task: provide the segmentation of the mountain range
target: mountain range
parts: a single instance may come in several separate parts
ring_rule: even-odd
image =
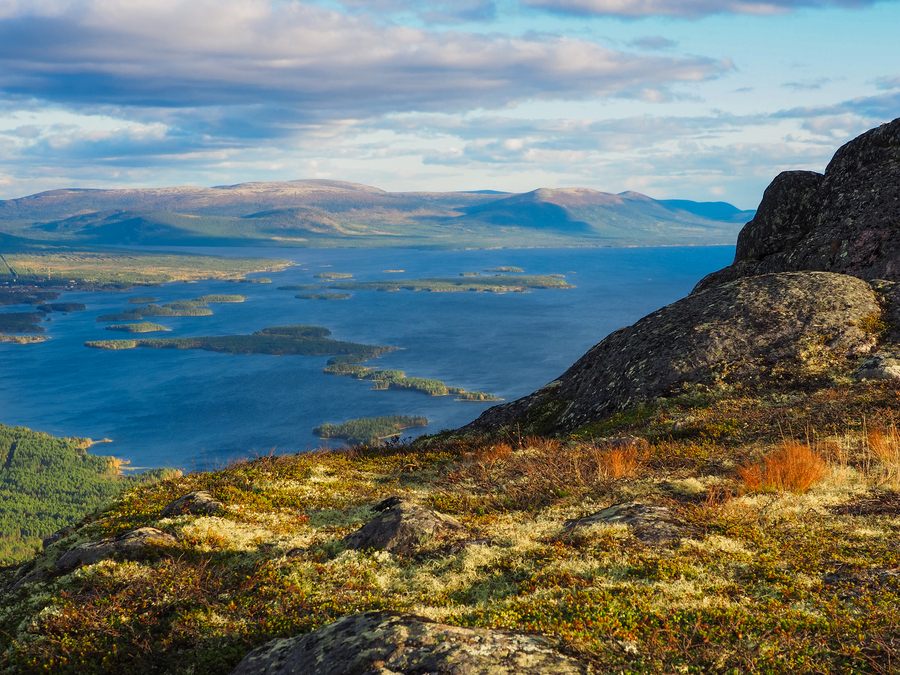
[[[254,182],[228,186],[131,189],[60,189],[0,202],[0,234],[44,242],[101,245],[137,244],[258,246],[419,247],[445,248],[476,247],[685,245],[732,244],[741,226],[755,215],[723,202],[696,202],[685,200],[656,200],[636,192],[613,194],[582,188],[541,189],[517,194],[485,190],[469,192],[389,192],[362,184],[325,180],[299,180],[284,182]]]

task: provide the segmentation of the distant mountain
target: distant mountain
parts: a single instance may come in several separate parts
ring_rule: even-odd
[[[36,240],[97,245],[133,244],[322,246],[359,247],[411,246],[440,248],[518,246],[733,244],[740,224],[753,215],[722,202],[700,203],[681,200],[657,201],[633,191],[615,195],[582,188],[542,189],[520,194],[491,191],[394,193],[355,183],[323,180],[301,180],[285,182],[257,182],[226,186],[104,190],[62,189],[0,202],[0,233]]]

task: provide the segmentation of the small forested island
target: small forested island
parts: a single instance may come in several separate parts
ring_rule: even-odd
[[[46,341],[49,337],[41,335],[5,335],[0,332],[0,342],[5,342],[15,344],[29,344]]]
[[[195,299],[191,302],[202,303],[222,304],[233,303],[240,303],[246,301],[246,296],[240,295],[214,294],[205,295]]]
[[[359,380],[368,380],[374,383],[373,390],[402,389],[417,391],[432,396],[445,396],[453,394],[459,396],[458,401],[499,401],[504,400],[482,392],[467,392],[462,388],[449,386],[440,380],[406,376],[404,371],[398,370],[381,370],[361,365],[368,357],[357,353],[331,357],[323,371],[329,374],[349,376]]]
[[[143,321],[138,323],[128,324],[118,324],[106,326],[105,329],[107,330],[131,333],[143,333],[168,331],[172,330],[156,323]]]
[[[206,307],[208,303],[219,304],[244,302],[246,297],[242,295],[233,295],[215,294],[200,297],[192,300],[171,302],[161,306],[151,304],[138,308],[130,309],[123,312],[101,315],[95,320],[98,322],[138,320],[150,317],[165,317],[208,316],[214,313]]]
[[[339,424],[327,423],[312,429],[313,433],[323,439],[336,438],[345,439],[350,445],[376,445],[380,439],[392,437],[404,429],[427,426],[429,422],[424,416],[414,416],[392,415],[372,418],[362,418],[350,420]]]
[[[277,287],[277,290],[297,291],[301,291],[320,290],[326,287],[321,284],[301,284],[297,285],[289,285],[281,286]]]
[[[294,296],[298,299],[315,300],[345,300],[350,298],[352,294],[340,293],[301,293]]]
[[[272,279],[265,277],[259,277],[255,278],[231,279],[227,281],[234,283],[239,283],[262,284],[268,284],[272,283]]]
[[[118,474],[121,462],[112,457],[91,455],[86,450],[91,444],[90,439],[58,438],[22,427],[10,427],[0,424],[0,565],[5,565],[30,556],[40,549],[41,539],[83,518],[85,514],[122,491],[139,483],[181,473],[166,468],[124,478]]]
[[[13,333],[44,333],[46,329],[38,324],[45,315],[45,312],[5,312],[0,314],[0,332]]]
[[[326,327],[295,325],[267,328],[249,335],[217,336],[181,338],[154,338],[96,341],[85,342],[85,347],[112,350],[130,349],[140,347],[166,349],[197,349],[232,354],[307,355],[330,355],[353,354],[365,359],[393,351],[394,347],[369,345],[333,340],[324,336],[332,334]]]
[[[50,303],[48,304],[42,304],[37,306],[38,310],[48,313],[55,312],[62,312],[82,311],[86,310],[86,305],[79,303]]]
[[[480,277],[482,273],[478,272],[463,272],[458,276],[470,278],[473,277]]]
[[[142,297],[138,297],[127,300],[129,304],[138,304],[153,303],[157,302],[157,298],[150,296],[146,296]]]
[[[404,290],[442,292],[474,291],[499,292],[524,292],[530,289],[567,289],[575,287],[554,276],[522,276],[512,277],[500,275],[490,277],[465,277],[461,278],[449,277],[426,278],[417,280],[391,280],[367,282],[341,282],[330,284],[328,288],[344,290],[367,290],[390,291]]]
[[[488,272],[511,273],[524,273],[524,269],[519,267],[511,266],[498,266],[500,267],[488,268],[482,271]]]

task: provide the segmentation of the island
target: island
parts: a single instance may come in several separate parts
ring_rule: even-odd
[[[301,293],[294,296],[298,299],[315,300],[345,300],[350,298],[352,294],[340,293]]]
[[[281,286],[277,287],[277,290],[300,291],[318,290],[323,289],[323,285],[319,284],[302,284],[298,285],[289,285]]]
[[[394,351],[395,347],[370,345],[334,340],[323,336],[332,334],[327,328],[315,326],[282,326],[267,328],[249,335],[216,336],[181,338],[156,338],[90,341],[84,343],[86,347],[99,349],[116,350],[138,348],[197,349],[232,354],[305,355],[333,355],[352,354],[367,358]]]
[[[153,303],[157,302],[157,298],[150,296],[145,296],[141,297],[138,297],[127,300],[129,304],[140,304]]]
[[[512,273],[524,273],[524,269],[519,267],[511,266],[498,266],[500,267],[488,268],[482,271],[489,272]]]
[[[429,422],[425,417],[416,416],[392,415],[372,418],[360,418],[351,420],[338,424],[327,423],[315,428],[311,431],[322,439],[335,438],[345,439],[350,445],[375,445],[382,439],[394,436],[404,429],[427,426]]]
[[[161,325],[150,322],[142,321],[142,322],[130,324],[119,324],[107,326],[104,328],[107,330],[131,333],[142,333],[168,331],[172,330]]]
[[[402,290],[444,292],[472,291],[479,292],[525,292],[531,289],[569,289],[574,287],[563,280],[552,276],[525,276],[513,277],[502,275],[487,277],[439,277],[414,280],[401,280],[362,282],[341,282],[330,284],[327,288],[343,290],[364,290],[395,291]]]
[[[314,278],[328,279],[349,278],[353,276],[351,273],[327,272],[314,274]]]
[[[129,309],[123,312],[101,315],[95,320],[99,322],[139,320],[149,317],[166,317],[207,316],[212,315],[212,311],[206,308],[207,304],[237,303],[244,302],[246,298],[242,295],[233,295],[216,294],[198,297],[192,300],[171,302],[161,306],[150,304],[140,308]]]

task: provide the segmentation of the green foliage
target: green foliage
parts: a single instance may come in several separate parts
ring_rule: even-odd
[[[37,305],[56,299],[60,296],[60,293],[52,292],[35,292],[28,290],[18,290],[14,287],[0,287],[0,306],[24,304]]]
[[[524,273],[524,269],[518,267],[512,266],[502,266],[486,269],[482,270],[486,272],[511,273]]]
[[[142,333],[162,331],[167,331],[171,330],[164,326],[150,322],[143,321],[138,323],[128,324],[121,324],[106,326],[105,329],[115,331],[131,333]]]
[[[81,311],[86,310],[86,305],[79,303],[51,303],[49,304],[43,304],[36,307],[40,310],[47,313],[54,312],[64,312]]]
[[[488,393],[475,391],[465,392],[456,392],[452,391],[449,393],[458,393],[457,401],[502,401],[502,399]]]
[[[97,322],[140,320],[149,317],[173,317],[196,316],[208,316],[214,314],[211,310],[199,307],[200,301],[180,301],[161,306],[150,304],[140,308],[131,309],[124,312],[102,315],[97,318]]]
[[[314,274],[314,278],[327,279],[350,278],[353,276],[351,273],[327,272]]]
[[[299,285],[289,285],[281,286],[277,287],[277,290],[299,291],[303,291],[318,290],[323,288],[323,285],[311,284],[301,284]]]
[[[269,284],[273,282],[270,278],[262,277],[256,277],[254,278],[248,278],[233,280],[228,280],[238,283],[265,284]]]
[[[338,438],[345,439],[352,445],[368,444],[372,445],[377,444],[380,439],[393,436],[398,432],[408,428],[427,426],[428,420],[421,416],[410,416],[393,415],[373,418],[360,418],[337,424],[327,423],[314,428],[312,432],[324,439],[331,438]]]
[[[42,312],[13,312],[9,313],[0,313],[0,332],[9,333],[42,333],[46,330],[41,326],[37,325],[45,314]]]
[[[289,325],[285,326],[270,327],[263,329],[254,333],[254,335],[276,335],[288,337],[303,338],[324,338],[333,333],[328,329],[323,327],[310,325]],[[334,357],[338,359],[343,357]]]
[[[335,293],[301,293],[294,296],[298,299],[315,300],[345,300],[350,298],[351,294]]]
[[[153,303],[157,302],[157,298],[150,296],[145,297],[138,297],[127,300],[129,304],[136,304]]]

